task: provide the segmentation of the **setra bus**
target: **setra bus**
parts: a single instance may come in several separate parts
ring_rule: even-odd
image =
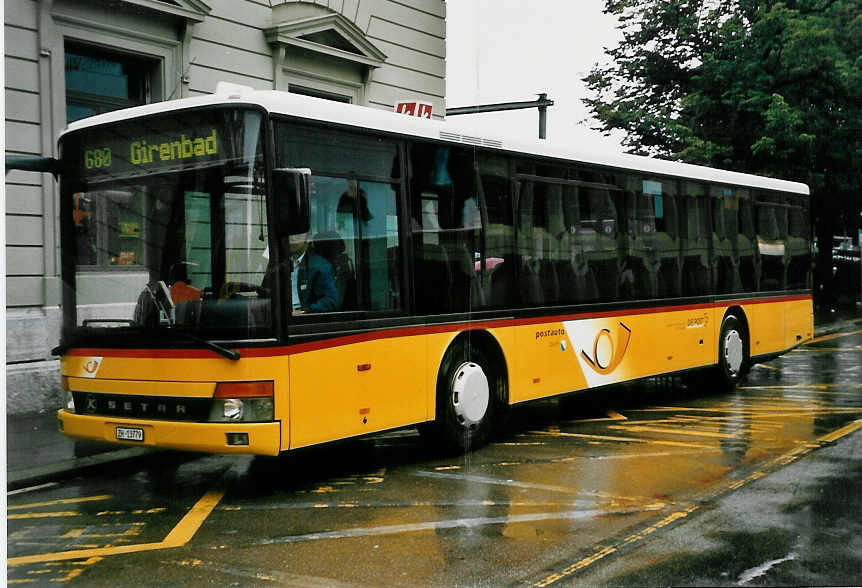
[[[605,156],[541,141],[503,140],[467,134],[451,124],[284,93],[221,84],[215,94],[116,111],[72,123],[59,139],[63,308],[61,376],[69,405],[58,412],[60,430],[75,438],[206,452],[269,454],[400,427],[416,426],[434,433],[442,446],[465,451],[485,440],[495,419],[517,403],[653,376],[707,369],[725,386],[733,386],[754,362],[786,352],[812,336],[809,189],[801,184],[634,156]]]

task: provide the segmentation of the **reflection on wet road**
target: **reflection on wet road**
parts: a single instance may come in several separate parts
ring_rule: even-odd
[[[718,497],[731,493],[862,427],[862,330],[823,337],[769,363],[754,366],[744,386],[731,394],[716,394],[701,386],[685,387],[679,379],[658,380],[515,409],[506,430],[491,444],[466,456],[446,460],[425,449],[413,431],[403,431],[266,460],[215,456],[143,470],[77,480],[54,487],[9,496],[9,578],[12,583],[71,581],[114,584],[121,572],[129,582],[152,584],[164,582],[329,585],[378,585],[409,582],[414,585],[546,585],[574,582],[583,571],[630,553],[707,508]]]

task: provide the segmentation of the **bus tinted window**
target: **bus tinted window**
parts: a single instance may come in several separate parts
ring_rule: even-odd
[[[477,153],[477,161],[479,178],[477,187],[480,195],[480,202],[486,212],[485,253],[482,261],[484,298],[486,307],[501,307],[512,306],[515,300],[514,243],[513,206],[509,176],[509,162],[506,157],[494,154]]]
[[[710,248],[710,209],[704,184],[683,181],[680,199],[680,242],[682,261],[682,294],[687,297],[710,294],[712,280]]]
[[[411,167],[413,174],[411,189],[413,200],[412,222],[414,237],[415,285],[417,309],[421,312],[466,312],[472,308],[485,306],[481,275],[483,262],[482,239],[483,222],[478,195],[473,150],[469,149],[417,143],[411,149]]]
[[[276,138],[278,165],[283,166],[288,162],[302,161],[304,166],[318,172],[326,172],[336,175],[355,175],[379,178],[400,177],[400,169],[397,154],[397,145],[393,142],[370,136],[296,124],[278,123],[276,127]]]
[[[677,182],[634,176],[629,182],[631,190],[627,190],[629,219],[628,262],[633,274],[635,298],[678,297],[681,291],[681,272],[680,249],[677,207]]]
[[[311,217],[310,233],[301,237],[307,241],[307,254],[319,257],[315,264],[327,277],[321,280],[320,292],[312,294],[314,299],[323,298],[319,303],[305,304],[299,289],[313,287],[305,283],[297,270],[292,273],[295,314],[347,311],[397,311],[403,306],[399,220],[399,183],[396,178],[400,175],[397,144],[379,138],[283,123],[276,123],[276,167],[308,168],[312,170]]]
[[[584,277],[586,301],[598,300],[611,301],[620,299],[620,283],[622,279],[622,258],[618,245],[621,230],[617,201],[622,198],[622,193],[612,176],[590,171],[578,170],[577,177],[582,184],[577,186],[578,213],[578,223],[574,231],[570,230],[573,236],[572,242],[577,268],[576,273]]]
[[[786,273],[787,269],[787,263],[786,206],[782,203],[783,197],[769,194],[759,194],[757,199],[756,216],[758,250],[761,258],[762,276],[762,289],[767,290],[785,289],[787,285]]]
[[[738,231],[735,242],[739,261],[739,271],[741,283],[741,291],[752,292],[760,290],[761,270],[761,261],[754,228],[754,204],[749,190],[741,189],[736,190],[738,207],[736,224]]]
[[[788,204],[788,231],[786,244],[788,261],[788,288],[795,289],[801,289],[810,287],[811,258],[809,237],[810,231],[807,203],[803,197],[793,196],[788,196],[786,200]]]

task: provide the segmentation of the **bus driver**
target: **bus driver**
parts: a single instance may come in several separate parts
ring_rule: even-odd
[[[289,244],[292,266],[291,276],[292,290],[292,306],[294,315],[302,314],[306,312],[330,312],[336,310],[338,296],[335,283],[332,265],[325,258],[314,252],[313,247],[309,247],[309,233],[290,235]]]

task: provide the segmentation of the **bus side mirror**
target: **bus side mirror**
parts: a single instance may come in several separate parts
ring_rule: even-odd
[[[310,230],[311,169],[307,168],[280,168],[273,170],[273,192],[278,218],[278,229],[282,235],[306,233]]]

